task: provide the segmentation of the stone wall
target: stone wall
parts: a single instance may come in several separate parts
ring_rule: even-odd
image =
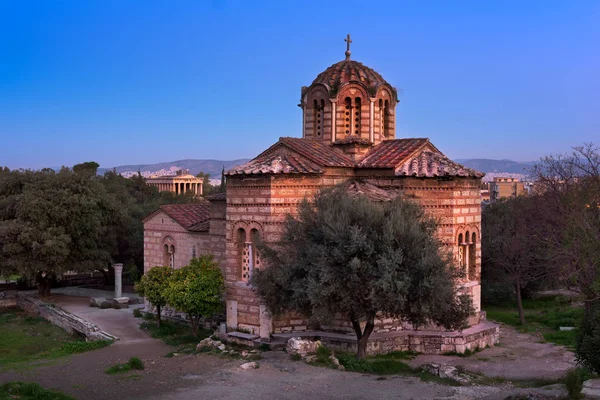
[[[321,175],[301,175],[229,176],[227,183],[226,256],[225,266],[228,307],[228,317],[227,326],[231,329],[242,328],[258,334],[260,327],[260,301],[248,283],[242,281],[240,247],[236,240],[236,230],[241,227],[245,229],[258,229],[263,240],[271,243],[276,241],[282,233],[286,216],[296,214],[298,202],[306,197],[310,197],[323,187],[329,187],[342,183],[355,176],[354,169],[330,168]],[[476,237],[473,274],[465,273],[465,277],[458,282],[462,290],[472,295],[476,313],[469,321],[469,325],[479,324],[481,244],[480,239],[481,213],[480,180],[468,178],[421,178],[386,176],[377,176],[378,171],[358,171],[356,175],[363,175],[367,182],[382,188],[396,190],[420,203],[428,214],[437,219],[439,224],[438,237],[454,257],[458,257],[458,235],[462,232],[476,233]],[[302,331],[309,329],[307,320],[301,316],[288,314],[272,321],[273,333]],[[376,331],[386,332],[413,328],[392,319],[383,319],[377,322]],[[335,331],[353,332],[351,325],[344,319],[332,321],[326,328]]]
[[[53,324],[63,329],[70,334],[85,337],[86,341],[107,340],[115,340],[117,338],[99,329],[99,327],[77,316],[50,304],[45,303],[38,299],[30,295],[25,294],[21,292],[16,295],[16,305],[30,314],[39,315]]]
[[[382,354],[387,354],[394,351],[409,351],[426,354],[465,353],[465,351],[473,351],[493,346],[499,343],[499,325],[488,323],[459,332],[404,331],[391,334],[373,334],[367,345],[367,354],[371,355]],[[357,348],[356,339],[351,337],[346,338],[337,338],[321,337],[321,341],[326,346],[338,350],[356,352]]]

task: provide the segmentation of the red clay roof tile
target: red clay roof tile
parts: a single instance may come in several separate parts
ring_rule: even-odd
[[[208,222],[210,215],[209,210],[210,204],[169,204],[160,206],[160,209],[173,219],[185,229],[196,232],[208,231],[208,227],[201,223]]]

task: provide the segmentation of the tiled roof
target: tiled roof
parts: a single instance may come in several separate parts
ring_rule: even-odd
[[[429,151],[424,151],[408,159],[399,165],[396,169],[396,176],[434,177],[451,176],[472,177],[480,178],[486,175],[480,172],[463,166],[451,160],[442,154]]]
[[[218,193],[206,196],[204,198],[209,201],[225,201],[226,199],[226,193],[224,192],[220,193]]]
[[[400,163],[430,142],[427,138],[413,138],[409,139],[400,139],[384,141],[372,148],[357,166],[360,168],[394,168]]]
[[[381,85],[387,83],[379,73],[357,61],[351,60],[344,60],[330,66],[316,77],[312,84],[325,84],[332,88],[338,88],[345,83],[354,82],[360,82],[370,88],[376,88]]]
[[[393,169],[396,176],[406,176],[427,177],[448,176],[483,177],[482,173],[465,167],[447,158],[426,138],[400,139],[384,141],[370,149],[362,160],[356,164],[330,144],[318,140],[284,137],[271,147],[249,162],[228,171],[226,175],[253,174],[294,174],[323,173],[325,168],[332,167],[367,169]],[[341,140],[335,144],[363,143],[363,139],[350,138]]]
[[[160,210],[164,212],[184,228],[190,231],[199,232],[208,231],[208,225],[203,223],[208,222],[210,214],[209,213],[210,204],[170,204],[160,206]]]
[[[252,174],[275,174],[282,173],[286,174],[319,173],[323,173],[323,167],[343,167],[350,168],[354,167],[354,163],[349,159],[335,150],[329,145],[317,140],[283,137],[278,142],[249,162],[243,165],[235,167],[227,172],[226,175]]]
[[[398,190],[392,189],[384,189],[369,183],[354,180],[346,183],[346,191],[351,195],[362,195],[366,196],[369,200],[377,202],[389,201],[401,194]]]

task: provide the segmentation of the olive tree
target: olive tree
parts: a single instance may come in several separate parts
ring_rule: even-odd
[[[252,282],[272,313],[277,316],[287,311],[297,311],[318,321],[324,321],[342,315],[352,323],[358,342],[357,358],[365,358],[367,342],[375,326],[375,318],[380,315],[398,318],[418,326],[430,322],[440,324],[449,329],[463,328],[472,310],[470,295],[457,293],[454,282],[458,275],[449,255],[441,250],[441,243],[436,237],[436,222],[424,214],[422,207],[401,197],[388,202],[375,203],[361,195],[349,196],[342,186],[322,191],[311,201],[305,200],[299,205],[297,217],[288,216],[281,240],[272,246],[263,246],[263,255],[269,267],[255,273]]]

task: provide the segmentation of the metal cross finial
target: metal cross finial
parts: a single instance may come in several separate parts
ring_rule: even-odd
[[[346,57],[346,60],[349,60],[350,58],[351,53],[350,50],[350,45],[352,42],[351,37],[350,39],[350,34],[347,34],[347,38],[343,40],[347,42],[347,48],[345,53]]]

